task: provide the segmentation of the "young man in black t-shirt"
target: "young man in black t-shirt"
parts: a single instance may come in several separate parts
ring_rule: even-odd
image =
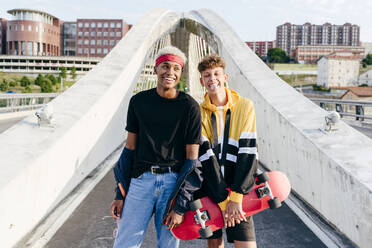
[[[181,223],[183,219],[183,215],[188,209],[187,204],[192,198],[193,192],[200,187],[201,183],[198,156],[201,128],[200,110],[196,101],[187,94],[177,91],[176,86],[180,79],[186,58],[182,52],[174,47],[166,47],[159,52],[156,59],[155,72],[158,78],[157,88],[141,92],[132,97],[129,104],[126,130],[128,131],[128,136],[123,154],[114,169],[117,186],[117,195],[111,207],[111,213],[118,221],[119,227],[114,247],[140,247],[143,238],[149,221],[153,212],[157,235],[158,247],[164,247],[177,248],[179,244],[178,240],[172,236],[169,230]]]

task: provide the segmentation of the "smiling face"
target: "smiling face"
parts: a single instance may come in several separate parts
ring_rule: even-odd
[[[222,67],[215,67],[211,68],[208,68],[201,72],[201,75],[200,82],[206,89],[210,95],[220,94],[221,93],[225,93],[224,85],[227,81],[228,79],[228,75],[227,75]]]
[[[171,61],[167,61],[160,63],[155,69],[155,73],[157,74],[158,80],[158,88],[165,90],[176,88],[182,73],[182,69],[181,65],[175,62]]]

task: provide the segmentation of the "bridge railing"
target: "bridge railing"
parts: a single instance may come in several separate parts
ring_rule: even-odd
[[[346,100],[331,99],[315,98],[310,98],[310,99],[324,109],[329,110],[333,110],[337,111],[340,115],[342,117],[346,116],[349,117],[355,117],[355,120],[360,121],[364,121],[365,119],[370,120],[372,120],[372,101],[368,101]]]
[[[0,113],[19,111],[28,110],[39,108],[48,103],[58,96],[60,94],[58,93],[32,93],[24,94],[13,93],[9,94],[0,94]]]

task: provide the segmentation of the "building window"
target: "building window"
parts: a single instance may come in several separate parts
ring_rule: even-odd
[[[81,23],[78,23],[78,27],[81,27],[79,28],[83,27],[83,23],[79,22]]]
[[[95,45],[95,40],[91,40],[91,45]]]
[[[113,37],[115,36],[115,32],[110,32],[110,36]]]
[[[121,23],[119,21],[116,25],[117,28],[121,28]]]
[[[110,23],[110,28],[115,28],[115,23],[113,22]]]
[[[89,49],[87,48],[85,48],[84,51],[85,54],[89,54]]]
[[[108,23],[105,22],[104,24],[104,28],[108,28]]]
[[[21,31],[24,31],[24,25],[21,25]]]
[[[78,41],[78,45],[82,45],[83,43],[83,42],[80,38]]]
[[[85,39],[87,40],[84,40],[84,44],[87,45],[89,45],[89,40]]]
[[[110,44],[112,47],[115,43],[115,40],[110,40]]]
[[[108,36],[108,32],[104,32],[104,37],[107,37]]]
[[[104,48],[103,51],[104,54],[107,54],[108,53],[108,49],[106,48]]]
[[[104,40],[103,43],[103,45],[108,45],[108,40]]]
[[[85,28],[89,28],[89,23],[87,21],[84,25]]]
[[[89,32],[84,32],[84,36],[87,36],[85,37],[89,36]]]
[[[102,41],[101,40],[97,40],[97,45],[101,45],[102,43]]]
[[[78,36],[82,36],[83,35],[82,31],[79,31],[78,34]]]
[[[96,27],[96,23],[91,23],[91,27],[94,28]]]
[[[91,32],[91,36],[94,37],[95,37],[95,32]]]
[[[102,27],[102,23],[98,22],[100,23],[97,23],[97,27],[100,28]]]
[[[102,53],[102,49],[100,48],[97,49],[97,54],[101,54]]]
[[[32,31],[32,26],[30,25],[28,25],[28,31]]]
[[[90,50],[91,54],[95,54],[95,48],[91,48],[91,52]]]
[[[39,31],[39,27],[37,25],[35,28],[36,33],[37,32]]]
[[[82,54],[82,48],[78,48],[78,53],[81,54]]]
[[[102,32],[97,32],[97,36],[100,37],[102,36]]]
[[[116,32],[116,36],[119,37],[121,37],[121,32]]]

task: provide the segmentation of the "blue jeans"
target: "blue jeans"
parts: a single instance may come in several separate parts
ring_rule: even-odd
[[[155,206],[155,214],[154,218],[157,235],[157,240],[158,248],[177,248],[179,245],[179,240],[174,237],[169,230],[166,229],[166,226],[162,225],[162,221],[168,198],[174,189],[177,177],[177,173],[172,172],[163,174],[153,174],[150,172],[146,172],[137,178],[132,178],[130,184],[128,193],[125,200],[121,218],[118,222],[118,230],[116,239],[114,244],[114,248],[138,248],[140,247]]]

